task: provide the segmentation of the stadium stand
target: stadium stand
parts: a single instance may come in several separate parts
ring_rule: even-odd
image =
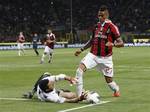
[[[43,0],[45,1],[37,0],[27,0],[23,1],[19,0],[12,1],[8,0],[4,0],[6,1],[1,1],[0,6],[0,11],[1,15],[0,22],[0,42],[15,42],[17,33],[21,31],[24,31],[27,38],[27,42],[31,40],[30,35],[33,32],[37,32],[41,34],[45,33],[48,27],[54,28],[54,32],[59,30],[63,31],[63,34],[57,33],[56,36],[64,37],[62,35],[66,33],[70,32],[70,26],[71,22],[70,15],[70,2],[71,0]],[[136,33],[145,32],[150,29],[150,13],[149,8],[150,10],[150,1],[148,0],[104,0],[72,0],[73,28],[73,33],[74,33],[80,30],[90,30],[97,20],[96,18],[97,14],[97,10],[99,9],[100,5],[104,4],[108,6],[111,10],[111,14],[110,16],[111,20],[115,22],[119,28],[120,28],[121,32],[134,32]]]

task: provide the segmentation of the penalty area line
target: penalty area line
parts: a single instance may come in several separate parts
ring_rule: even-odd
[[[71,111],[80,109],[89,107],[103,104],[111,102],[112,101],[101,101],[100,103],[94,104],[89,104],[87,105],[74,108],[72,108],[64,110],[56,111],[59,112],[70,112]]]
[[[19,98],[0,98],[0,100],[4,100],[15,101],[22,101],[31,100],[31,99]]]

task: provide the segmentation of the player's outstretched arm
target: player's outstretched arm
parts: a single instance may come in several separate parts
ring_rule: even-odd
[[[68,76],[64,74],[60,74],[55,76],[54,75],[54,79],[55,81],[66,80],[70,82],[70,84],[76,84],[77,83],[77,79],[73,77]]]
[[[67,80],[71,83],[69,84],[76,84],[77,83],[77,79],[73,77],[67,76],[66,75],[65,80]]]
[[[91,47],[92,38],[90,38],[90,40],[81,48],[77,50],[74,54],[75,56],[79,56],[81,52],[82,52],[90,47]]]

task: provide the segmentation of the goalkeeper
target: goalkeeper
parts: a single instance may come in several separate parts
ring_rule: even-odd
[[[30,92],[23,94],[24,99],[25,98],[29,98],[29,99],[33,98],[34,94],[37,93],[37,97],[42,101],[48,101],[58,103],[62,103],[67,102],[72,103],[76,103],[85,99],[86,94],[84,94],[79,97],[76,95],[77,94],[68,90],[62,90],[64,89],[58,90],[56,90],[55,87],[55,82],[63,80],[67,80],[68,81],[72,84],[78,83],[77,82],[77,80],[75,78],[68,76],[64,74],[54,75],[49,74],[51,73],[45,72],[36,82],[31,92]]]

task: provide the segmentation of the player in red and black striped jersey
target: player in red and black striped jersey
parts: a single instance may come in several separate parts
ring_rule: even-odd
[[[112,51],[113,47],[118,47],[116,48],[122,47],[125,45],[120,37],[120,34],[118,29],[117,26],[112,23],[111,20],[108,19],[109,15],[109,12],[107,7],[102,5],[98,12],[98,15],[99,21],[96,26],[93,32],[93,35],[85,45],[85,46],[75,52],[75,56],[77,56],[82,52],[90,47],[91,47],[91,49],[89,53],[83,58],[76,72],[76,78],[78,79],[77,90],[78,95],[80,96],[82,92],[83,88],[83,73],[88,69],[92,69],[90,68],[96,67],[97,70],[102,72],[103,73],[107,83],[108,83],[108,86],[112,89],[114,93],[113,95],[117,97],[120,96],[119,87],[113,79],[113,68],[112,55]]]
[[[46,56],[46,54],[49,58],[48,62],[50,63],[52,58],[53,51],[55,42],[55,36],[50,29],[49,31],[48,29],[48,35],[47,33],[46,38],[44,43],[45,45],[45,49],[41,59],[41,63],[40,61],[41,65],[44,61],[44,59]]]
[[[103,23],[99,22],[97,23],[97,27],[95,29],[93,33],[93,35],[88,44],[92,45],[91,46],[91,50],[90,52],[97,56],[111,56],[112,54],[112,48],[114,44],[112,43],[120,41],[120,34],[117,27],[109,20],[107,18]],[[110,44],[112,45],[107,45]]]
[[[20,32],[18,37],[17,40],[18,51],[18,55],[21,56],[21,52],[23,54],[25,54],[24,50],[24,46],[25,38],[23,34],[23,32]]]

